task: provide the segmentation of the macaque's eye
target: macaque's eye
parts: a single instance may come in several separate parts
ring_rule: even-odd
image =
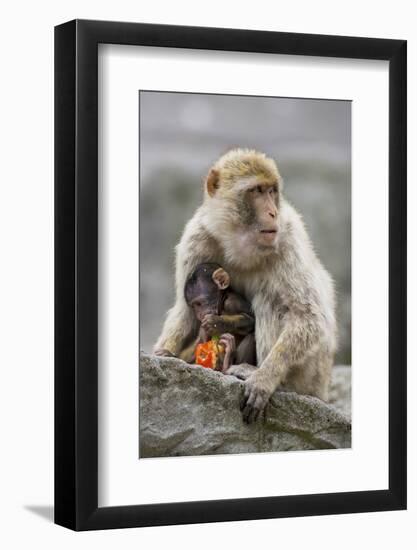
[[[201,302],[197,300],[198,301],[194,301],[193,304],[194,307],[201,307]]]
[[[278,187],[276,186],[274,186],[269,189],[269,194],[274,195],[278,193]]]

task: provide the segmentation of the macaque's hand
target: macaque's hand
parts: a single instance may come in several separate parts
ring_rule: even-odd
[[[244,385],[244,397],[241,404],[241,409],[244,421],[248,423],[255,422],[259,415],[263,411],[275,389],[275,387],[261,369],[257,369],[254,373],[245,380]]]
[[[161,348],[163,349],[158,349],[154,351],[154,355],[162,357],[176,357],[173,353],[166,349]]]
[[[241,380],[246,380],[250,376],[256,371],[258,367],[251,365],[247,363],[243,363],[238,365],[231,365],[224,373],[227,375],[231,375]]]
[[[224,356],[220,370],[224,373],[229,367],[232,361],[233,355],[236,349],[236,343],[235,338],[231,333],[226,333],[221,335],[219,340],[219,344],[223,345],[225,349]]]
[[[208,338],[210,338],[216,334],[218,335],[227,332],[223,329],[225,328],[221,316],[212,314],[206,314],[201,324],[201,327],[205,332]]]

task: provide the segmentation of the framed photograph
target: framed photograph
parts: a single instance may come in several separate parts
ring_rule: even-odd
[[[395,40],[77,20],[57,26],[55,32],[55,523],[76,530],[86,530],[406,509],[406,41]]]

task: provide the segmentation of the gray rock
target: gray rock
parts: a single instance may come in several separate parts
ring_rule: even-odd
[[[349,366],[338,365],[333,368],[332,374],[332,378],[329,396],[329,403],[333,405],[348,417],[351,418],[351,367]]]
[[[140,435],[140,458],[155,457],[300,450],[319,449],[348,448],[351,444],[351,427],[349,419],[333,407],[313,397],[299,395],[292,392],[275,392],[263,415],[256,423],[247,426],[242,420],[239,404],[243,396],[243,383],[234,377],[225,375],[172,358],[161,358],[142,353],[140,359],[140,404],[139,413]]]

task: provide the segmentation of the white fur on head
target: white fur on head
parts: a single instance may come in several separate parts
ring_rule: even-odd
[[[206,196],[213,197],[218,189],[222,187],[222,190],[229,189],[242,180],[255,178],[264,183],[278,183],[280,191],[282,187],[282,180],[275,161],[264,154],[252,149],[246,149],[239,148],[231,150],[219,158],[210,170],[207,177],[205,186]]]

